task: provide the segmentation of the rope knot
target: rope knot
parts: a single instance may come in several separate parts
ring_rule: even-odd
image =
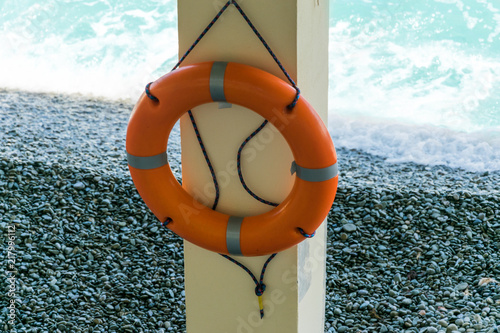
[[[266,289],[266,285],[263,283],[258,283],[256,286],[255,290],[255,294],[258,296],[262,296],[264,292]]]

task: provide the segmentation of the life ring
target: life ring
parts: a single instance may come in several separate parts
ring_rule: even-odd
[[[171,221],[167,227],[181,237],[203,248],[223,254],[253,256],[270,254],[287,249],[305,239],[299,229],[312,234],[327,216],[335,197],[338,181],[336,152],[328,131],[317,113],[302,97],[291,111],[285,107],[294,99],[296,91],[289,84],[269,73],[243,64],[215,62],[206,62],[182,67],[167,74],[156,81],[148,88],[155,101],[143,94],[132,112],[127,131],[126,146],[129,168],[134,184],[145,203],[160,221]],[[169,134],[178,119],[189,110],[197,106],[212,102],[225,102],[243,106],[256,112],[273,124],[281,133],[289,145],[295,161],[292,166],[292,173],[296,171],[296,178],[290,193],[281,204],[269,211],[259,215],[243,217],[230,216],[204,206],[198,202],[178,183],[169,166],[166,152]]]

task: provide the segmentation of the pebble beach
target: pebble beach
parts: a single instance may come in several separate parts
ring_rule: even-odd
[[[125,132],[133,104],[98,100],[85,97],[44,94],[0,90],[0,238],[2,257],[0,310],[0,332],[185,332],[184,273],[182,240],[159,223],[140,198],[128,173],[125,149]],[[337,196],[328,217],[328,230],[325,332],[414,332],[419,333],[500,332],[500,172],[472,172],[441,166],[429,166],[412,163],[391,164],[380,157],[358,151],[337,148],[340,176]],[[174,130],[169,141],[170,168],[181,178],[179,131]]]

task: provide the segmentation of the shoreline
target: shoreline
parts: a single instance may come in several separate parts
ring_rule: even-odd
[[[27,160],[36,159],[42,154],[34,154],[34,149],[30,149],[30,144],[36,144],[38,150],[47,154],[71,155],[76,157],[72,159],[62,156],[61,162],[70,164],[71,161],[83,167],[94,167],[105,164],[86,160],[87,154],[96,159],[103,157],[97,153],[105,153],[105,158],[111,158],[110,163],[124,163],[126,127],[134,105],[131,101],[116,101],[79,95],[63,95],[0,89],[0,119],[7,129],[7,133],[0,132],[0,139],[5,140],[7,144],[0,147],[3,156],[21,157]],[[354,149],[336,147],[340,163],[347,164],[368,162],[378,167],[378,176],[383,175],[383,183],[394,183],[389,175],[394,171],[403,172],[415,169],[421,173],[411,173],[412,177],[433,177],[432,173],[440,175],[455,173],[465,178],[487,177],[489,182],[500,175],[500,170],[490,171],[473,171],[441,165],[431,165],[408,162],[387,163],[387,158]],[[177,160],[180,158],[179,130],[177,126],[173,129],[169,143],[169,155],[172,163],[180,168]],[[47,142],[40,142],[40,133],[44,133]],[[370,173],[362,172],[363,177],[370,179]],[[411,179],[404,178],[405,183],[412,184]],[[79,131],[79,126],[85,127],[86,132]],[[22,136],[16,133],[17,129],[22,132]],[[355,173],[353,179],[360,178]],[[471,183],[463,186],[473,186]],[[59,162],[54,160],[49,163]]]
[[[168,331],[181,332],[185,329],[182,240],[160,226],[136,192],[128,172],[125,154],[125,130],[133,104],[91,99],[0,90],[0,120],[7,130],[0,135],[3,144],[0,148],[0,225],[2,241],[6,243],[9,228],[16,227],[16,245],[17,325],[21,328],[43,328],[48,331],[79,332],[91,327],[102,332]],[[500,322],[500,172],[473,172],[441,166],[426,166],[413,163],[389,164],[383,158],[352,150],[337,149],[340,174],[338,194],[328,218],[327,280],[325,332],[493,332]],[[180,149],[177,131],[172,137],[169,149],[171,168],[180,177]],[[0,303],[7,308],[6,297]]]

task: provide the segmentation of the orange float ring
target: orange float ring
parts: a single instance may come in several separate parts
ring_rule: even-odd
[[[251,256],[264,255],[282,251],[305,240],[299,229],[312,234],[327,216],[335,197],[338,181],[336,151],[327,129],[314,109],[302,97],[291,111],[285,108],[295,97],[295,89],[282,80],[264,71],[243,64],[216,62],[206,62],[183,67],[169,73],[150,85],[150,94],[156,97],[156,102],[143,93],[132,113],[127,131],[126,147],[130,172],[136,188],[146,204],[160,221],[171,221],[167,227],[181,237],[205,249],[224,254]],[[169,134],[178,119],[189,110],[197,106],[212,102],[226,102],[243,106],[255,111],[275,126],[283,136],[289,145],[295,160],[292,166],[292,173],[296,171],[296,178],[291,192],[281,204],[269,211],[259,215],[243,217],[230,216],[213,210],[196,201],[177,181],[169,167],[166,153]]]

